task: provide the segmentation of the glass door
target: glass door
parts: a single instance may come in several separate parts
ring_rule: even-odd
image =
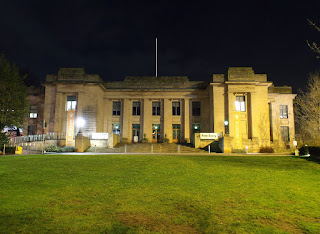
[[[180,124],[173,124],[172,126],[173,132],[172,137],[173,135],[172,142],[174,143],[178,143],[180,140]]]
[[[152,127],[152,143],[159,143],[160,141],[160,124],[153,124]]]

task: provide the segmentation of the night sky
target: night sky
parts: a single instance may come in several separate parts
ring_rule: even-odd
[[[15,63],[34,78],[44,81],[46,74],[55,73],[62,67],[84,67],[87,73],[99,74],[105,81],[121,80],[126,76],[155,76],[155,37],[158,37],[158,76],[187,75],[190,80],[202,80],[209,81],[213,73],[226,73],[229,66],[252,66],[256,73],[268,73],[268,80],[273,81],[275,85],[292,85],[295,91],[304,87],[308,74],[320,68],[320,62],[307,46],[306,40],[320,42],[320,33],[309,25],[307,19],[311,19],[320,26],[320,1],[300,1],[298,5],[290,1],[257,1],[253,2],[243,1],[174,1],[84,1],[80,0],[70,1],[23,1],[5,0],[0,3],[0,53],[5,53],[10,62]]]

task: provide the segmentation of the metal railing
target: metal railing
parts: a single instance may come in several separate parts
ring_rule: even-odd
[[[66,138],[66,133],[58,133],[51,132],[44,134],[32,135],[16,137],[9,139],[9,144],[12,145],[17,145],[22,143],[39,141],[48,140],[65,140]]]

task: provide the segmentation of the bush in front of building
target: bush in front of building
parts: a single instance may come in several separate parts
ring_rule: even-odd
[[[146,134],[143,134],[143,139],[142,137],[141,143],[148,143],[148,139],[146,138]]]
[[[47,152],[58,152],[59,148],[59,147],[55,145],[51,145],[45,148],[46,153]]]
[[[266,146],[264,147],[260,147],[259,152],[260,153],[274,153],[274,149],[271,147]]]
[[[51,145],[45,148],[46,153],[47,152],[63,152],[61,153],[66,152],[74,152],[74,147],[70,146],[68,146],[60,147],[55,145]]]
[[[299,149],[299,154],[302,155],[306,155],[310,154],[312,158],[313,157],[316,158],[320,158],[320,146],[304,146]]]
[[[16,147],[6,146],[5,149],[5,154],[15,154]],[[1,148],[0,149],[2,153],[4,149],[3,144]]]
[[[74,147],[70,146],[63,146],[65,147],[60,147],[60,151],[58,152],[74,152]]]

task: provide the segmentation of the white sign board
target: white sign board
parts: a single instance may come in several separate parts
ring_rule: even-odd
[[[219,134],[217,133],[200,133],[200,140],[217,140],[219,138]]]
[[[297,146],[297,141],[293,141],[293,146]]]
[[[92,133],[92,139],[95,140],[107,140],[108,138],[108,133]]]
[[[137,143],[139,138],[138,136],[134,136],[134,142]]]

